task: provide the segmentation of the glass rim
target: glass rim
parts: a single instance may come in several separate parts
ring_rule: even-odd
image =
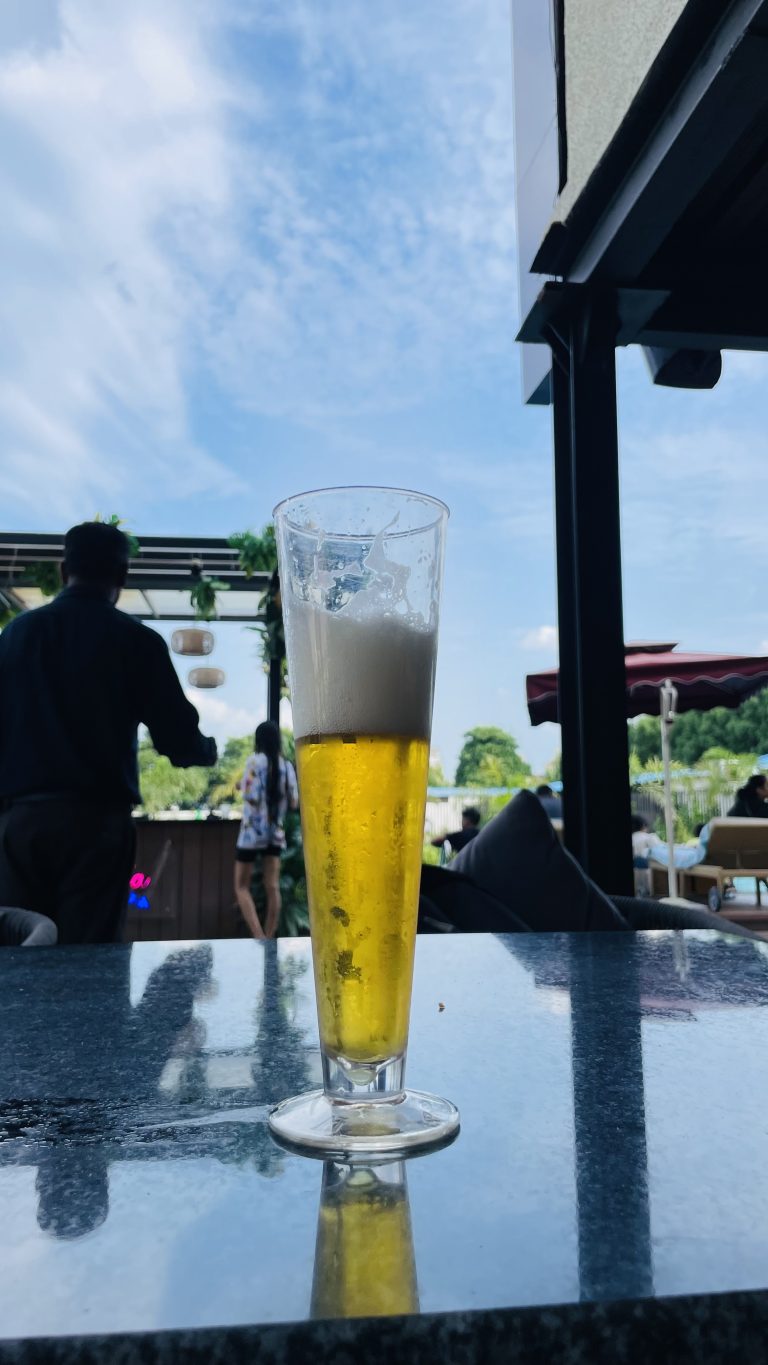
[[[299,500],[328,494],[349,492],[377,494],[385,493],[417,499],[435,510],[436,514],[432,519],[408,530],[392,530],[386,538],[395,538],[417,534],[430,530],[442,520],[450,518],[450,510],[446,503],[433,495],[420,492],[416,490],[390,486],[365,484],[329,486],[302,491],[282,499],[273,509],[272,516],[275,521],[280,515],[292,529],[309,536],[317,533],[292,520],[286,509]],[[322,527],[322,535],[335,540],[373,540],[378,533],[368,532],[337,532]]]

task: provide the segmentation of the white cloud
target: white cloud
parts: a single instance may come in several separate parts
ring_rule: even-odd
[[[169,0],[160,11],[147,0],[137,0],[128,8],[100,6],[95,0],[63,0],[60,9],[61,35],[57,44],[0,53],[0,184],[5,205],[0,234],[7,283],[0,299],[0,362],[4,379],[0,395],[0,430],[4,451],[0,488],[7,497],[39,507],[41,499],[56,517],[124,496],[138,477],[147,481],[154,498],[232,489],[234,481],[223,462],[200,448],[191,434],[187,386],[195,335],[194,319],[204,281],[198,275],[212,234],[219,236],[231,210],[234,178],[224,124],[232,94],[212,70],[193,11]]]
[[[213,383],[234,407],[311,422],[414,402],[442,375],[499,361],[511,369],[514,296],[510,80],[506,11],[491,0],[455,0],[448,11],[434,0],[417,9],[400,2],[374,7],[338,0],[319,5],[240,0],[133,0],[129,6],[102,5],[101,0],[60,0],[56,26],[48,9],[28,41],[0,51],[0,241],[6,282],[0,301],[0,391],[1,493],[20,507],[45,505],[56,518],[126,499],[140,479],[146,500],[233,493],[240,486],[212,439],[207,447],[195,433],[194,403]]]
[[[558,648],[558,632],[556,626],[542,625],[531,629],[524,633],[520,642],[522,649],[529,651],[543,651],[549,653],[556,653]]]
[[[198,711],[200,718],[200,727],[203,733],[213,735],[220,747],[229,738],[239,738],[255,730],[256,726],[266,718],[266,709],[253,709],[232,705],[222,698],[203,691],[188,689],[185,694]]]
[[[292,86],[273,94],[266,140],[258,140],[258,171],[243,184],[243,211],[257,228],[257,252],[228,283],[228,303],[211,329],[211,359],[219,374],[257,410],[296,415],[311,421],[398,406],[420,399],[448,363],[479,369],[503,349],[510,364],[514,294],[513,217],[511,166],[511,72],[498,47],[508,36],[506,15],[486,0],[455,0],[448,12],[434,0],[415,10],[401,3],[373,7],[337,0],[314,6],[290,0],[282,7],[255,5],[251,20],[257,43],[276,37],[299,58]]]

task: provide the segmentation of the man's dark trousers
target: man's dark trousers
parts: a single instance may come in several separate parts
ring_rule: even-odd
[[[121,939],[135,854],[135,830],[129,805],[109,806],[74,795],[14,801],[0,812],[0,905],[15,906],[49,916],[56,924],[61,944],[115,942]]]

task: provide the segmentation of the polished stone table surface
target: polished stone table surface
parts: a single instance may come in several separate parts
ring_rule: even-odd
[[[296,939],[265,946],[247,941],[0,951],[0,1360],[249,1360],[336,1359],[342,1344],[370,1359],[529,1360],[558,1347],[554,1359],[630,1360],[675,1340],[677,1359],[723,1360],[766,1336],[768,1273],[768,943],[697,931],[654,933],[427,937],[418,941],[408,1074],[411,1085],[448,1095],[462,1111],[461,1133],[449,1148],[360,1176],[276,1147],[264,1123],[270,1103],[317,1083],[319,1066],[309,943]]]

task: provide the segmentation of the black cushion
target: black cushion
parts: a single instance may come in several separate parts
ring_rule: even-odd
[[[489,932],[502,933],[525,932],[530,926],[469,878],[450,869],[424,865],[422,869],[418,925],[419,933],[457,932]]]
[[[575,860],[562,846],[541,804],[532,793],[525,791],[520,793],[472,839],[451,863],[449,876],[461,873],[490,898],[532,931],[615,930],[627,929],[627,923],[608,897],[591,882]]]

